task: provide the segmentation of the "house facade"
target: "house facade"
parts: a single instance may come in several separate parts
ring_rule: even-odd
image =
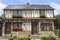
[[[54,18],[55,20],[54,15],[54,10],[51,6],[47,5],[33,5],[27,4],[25,5],[9,5],[5,8],[4,8],[3,12],[4,10],[4,23],[2,29],[2,36],[9,35],[19,35],[17,36],[22,35],[38,35],[43,36],[41,35],[51,36],[49,35],[53,36],[54,34]]]

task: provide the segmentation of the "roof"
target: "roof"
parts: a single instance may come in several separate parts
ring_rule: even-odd
[[[51,6],[47,5],[9,5],[5,8],[3,9],[53,9]]]

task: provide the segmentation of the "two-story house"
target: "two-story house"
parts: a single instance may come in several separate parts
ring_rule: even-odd
[[[54,33],[54,24],[53,20],[55,19],[54,16],[54,10],[51,6],[47,5],[31,5],[28,3],[25,5],[9,5],[5,8],[4,8],[3,12],[4,10],[4,21],[5,19],[2,30],[2,33],[3,37],[5,35],[12,35],[10,34],[15,35],[38,35],[43,36],[41,35],[51,36],[52,35],[53,37]]]

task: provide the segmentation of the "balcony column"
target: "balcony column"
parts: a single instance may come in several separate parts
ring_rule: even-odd
[[[12,21],[11,24],[11,36],[12,34],[12,30],[13,32],[12,25]]]
[[[2,36],[5,36],[5,22],[3,22],[2,32]]]
[[[39,35],[41,30],[40,26],[40,23],[39,21],[38,28],[38,33]]]
[[[52,22],[53,34],[54,37],[54,22]]]

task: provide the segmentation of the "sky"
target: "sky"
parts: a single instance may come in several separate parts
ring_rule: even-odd
[[[28,3],[31,4],[44,5],[49,5],[55,9],[54,12],[55,15],[60,14],[60,0],[0,0],[0,17],[3,13],[3,9],[8,5],[18,5],[23,4],[24,5]]]

